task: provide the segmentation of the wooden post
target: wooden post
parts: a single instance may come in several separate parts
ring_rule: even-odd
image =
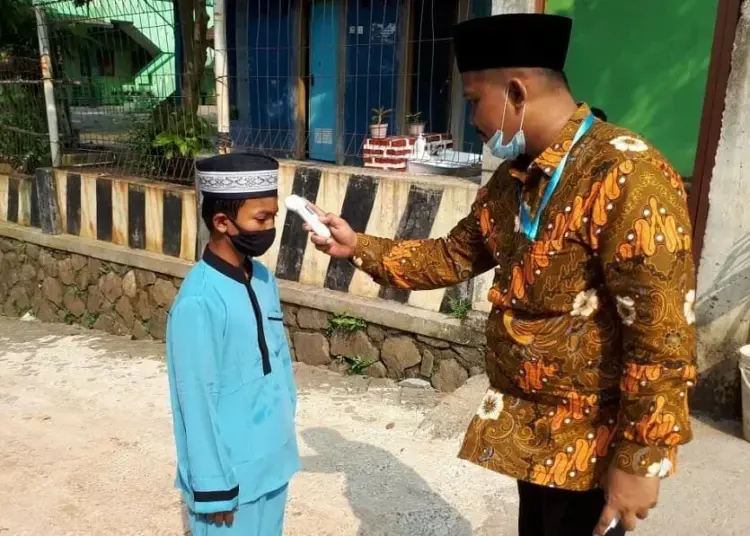
[[[217,149],[220,154],[227,154],[231,149],[229,86],[228,81],[228,67],[226,33],[225,0],[214,0],[214,49],[215,53],[214,68],[216,92],[218,139]]]
[[[36,17],[41,67],[44,91],[48,128],[48,134],[50,142],[50,154],[53,168],[60,166],[60,147],[57,108],[54,95],[53,74],[52,63],[46,18],[42,7],[36,6],[34,9]]]

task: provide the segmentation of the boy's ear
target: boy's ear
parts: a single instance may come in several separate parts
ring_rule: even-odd
[[[212,219],[213,225],[214,230],[220,233],[226,233],[228,228],[229,219],[225,214],[220,212],[215,214]]]

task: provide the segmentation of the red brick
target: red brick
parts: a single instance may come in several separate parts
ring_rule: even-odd
[[[388,149],[385,151],[385,155],[388,156],[394,156],[401,157],[408,156],[412,153],[412,149],[410,148],[406,148],[404,149]]]
[[[398,138],[397,138],[390,141],[390,147],[408,147],[410,144],[408,138],[402,137]]]
[[[393,164],[402,164],[406,165],[407,161],[405,158],[391,157],[371,157],[371,161],[374,163]]]
[[[387,138],[368,138],[365,140],[365,144],[375,145],[382,146],[386,146],[386,148],[389,144],[389,139]]]
[[[373,149],[365,148],[367,149],[363,149],[363,156],[382,156],[386,154],[389,149],[383,148]]]

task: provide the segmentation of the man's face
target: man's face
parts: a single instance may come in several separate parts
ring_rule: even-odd
[[[502,126],[503,134],[503,142],[507,143],[520,129],[523,107],[518,105],[514,89],[514,81],[507,80],[501,71],[463,72],[462,77],[464,92],[464,96],[471,105],[471,123],[475,128],[483,142],[487,142]],[[505,92],[510,88],[510,96]],[[503,124],[503,115],[505,109],[505,119]]]

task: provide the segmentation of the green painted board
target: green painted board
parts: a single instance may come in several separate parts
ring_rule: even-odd
[[[605,110],[610,121],[631,129],[648,139],[670,159],[682,175],[688,177],[692,175],[709,64],[718,0],[547,0],[545,12],[570,16],[574,21],[573,36],[566,69],[575,98]]]

